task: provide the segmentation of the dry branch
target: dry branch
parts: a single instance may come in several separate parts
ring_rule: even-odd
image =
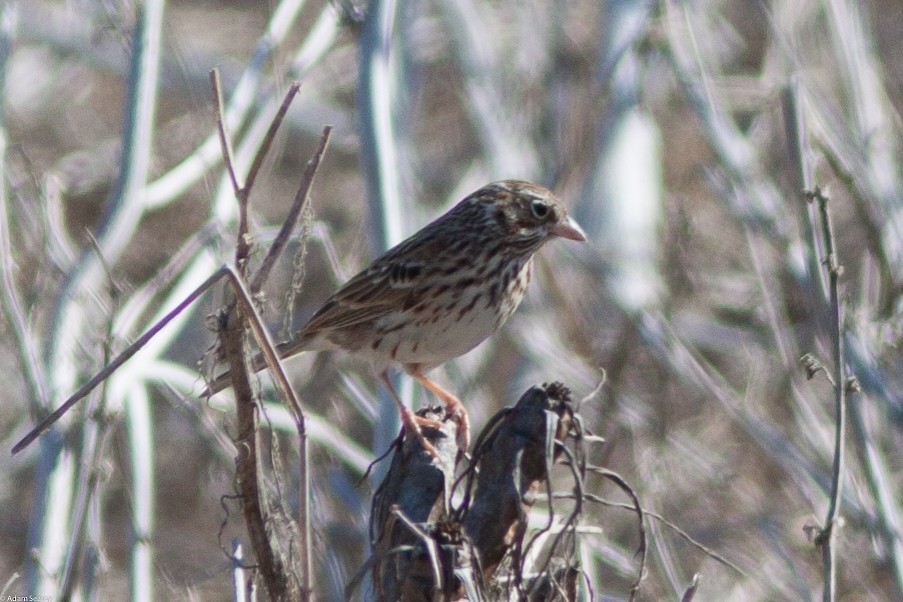
[[[318,148],[308,164],[288,216],[262,267],[253,279],[250,292],[244,285],[251,240],[247,229],[249,200],[257,174],[291,103],[299,88],[297,83],[291,86],[274,118],[242,184],[234,170],[230,140],[222,113],[223,106],[218,76],[215,70],[210,77],[215,98],[215,115],[225,163],[239,206],[239,222],[235,261],[239,271],[230,281],[234,295],[219,312],[217,322],[221,353],[229,368],[228,372],[235,395],[238,433],[234,442],[237,448],[235,483],[262,579],[272,600],[307,600],[311,594],[311,557],[309,472],[305,421],[301,407],[278,362],[278,355],[253,306],[252,296],[257,294],[265,283],[271,268],[284,250],[286,241],[308,201],[311,186],[329,140],[331,127],[324,128]],[[298,431],[300,464],[299,521],[279,520],[281,502],[271,498],[262,486],[263,468],[260,457],[258,398],[251,384],[251,374],[256,370],[250,366],[246,352],[249,331],[253,332],[268,367],[272,369]]]

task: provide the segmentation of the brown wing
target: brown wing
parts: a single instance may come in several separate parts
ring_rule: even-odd
[[[401,311],[411,302],[410,296],[421,288],[427,277],[429,259],[442,252],[442,241],[428,236],[422,236],[428,231],[422,231],[398,245],[376,260],[365,270],[355,276],[333,294],[298,333],[297,338],[310,337],[326,331],[343,329],[374,321],[394,311]]]

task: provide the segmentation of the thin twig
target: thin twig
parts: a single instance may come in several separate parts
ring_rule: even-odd
[[[310,487],[309,446],[303,412],[300,403],[291,388],[278,360],[274,344],[251,302],[252,296],[262,288],[269,274],[285,247],[297,221],[308,201],[313,180],[320,165],[330,137],[331,127],[327,126],[324,130],[318,147],[308,164],[296,194],[292,207],[266,257],[260,269],[254,277],[250,291],[244,290],[240,300],[247,299],[247,303],[242,302],[245,315],[252,318],[251,325],[268,365],[275,377],[299,434],[299,470],[301,477],[299,485],[299,525],[302,536],[301,549],[301,592],[310,592],[310,576],[312,572],[312,542],[310,520]],[[252,172],[259,168],[261,155],[268,150],[275,136],[276,129],[298,89],[296,84],[289,92],[254,162]],[[243,281],[239,278],[234,278],[233,289],[243,288]],[[249,175],[247,195],[254,178]],[[266,338],[267,344],[261,343]]]
[[[106,366],[68,398],[64,403],[42,421],[12,448],[12,453],[16,454],[27,446],[56,422],[70,409],[136,353],[150,340],[229,271],[225,266],[218,270],[203,282],[189,295],[135,341],[119,354],[111,363]]]
[[[320,165],[331,135],[332,127],[327,125],[323,130],[319,144],[314,154],[307,164],[291,208],[258,271],[253,278],[251,285],[251,290],[256,293],[260,290],[267,279],[272,268],[278,260],[284,250],[301,214],[308,202],[313,179]]]
[[[302,506],[299,510],[303,539],[302,546],[302,592],[310,592],[310,570],[312,559],[310,530],[308,444],[303,411],[280,362],[275,343],[269,333],[253,301],[253,297],[237,271],[227,265],[226,276],[232,286],[236,300],[261,351],[268,367],[292,417],[299,435],[299,451],[302,477],[301,489],[305,497],[299,500]],[[233,365],[230,370],[234,376],[237,365]]]
[[[843,317],[843,308],[839,296],[839,279],[844,271],[836,256],[834,231],[830,213],[827,206],[829,198],[817,185],[814,190],[805,192],[806,201],[817,202],[819,211],[826,256],[823,261],[828,277],[828,286],[831,317],[830,334],[834,367],[835,418],[836,422],[834,441],[834,456],[832,467],[831,496],[824,526],[814,542],[822,548],[823,559],[824,581],[823,601],[830,602],[836,599],[837,564],[835,547],[837,538],[836,528],[839,523],[839,509],[845,473],[846,388],[845,363],[841,332]]]
[[[646,533],[645,529],[644,512],[636,493],[626,480],[617,473],[607,469],[598,468],[593,471],[611,481],[630,497],[633,506],[624,506],[632,508],[637,515],[638,529],[640,540],[637,553],[641,556],[638,569],[638,575],[631,589],[630,601],[634,600],[639,590],[641,582],[644,576],[647,548]]]
[[[433,575],[433,592],[441,592],[444,588],[440,564],[439,551],[436,541],[425,531],[406,516],[396,505],[391,510],[392,514],[412,533],[421,541],[426,549]]]
[[[221,155],[224,161],[224,166],[232,184],[233,190],[237,198],[245,186],[239,182],[234,166],[234,152],[225,117],[224,98],[219,70],[215,68],[210,71],[210,80],[214,101],[214,111],[215,125],[221,148]]]
[[[248,195],[252,189],[263,163],[264,159],[268,155],[274,141],[279,128],[283,121],[293,100],[297,94],[301,85],[297,82],[293,82],[290,86],[275,116],[274,116],[248,171],[243,189]]]
[[[419,550],[415,545],[400,545],[388,550],[375,552],[358,568],[354,575],[348,582],[345,588],[345,600],[350,601],[355,591],[377,563],[383,561],[391,555],[406,554]]]
[[[747,574],[737,565],[728,560],[707,546],[698,541],[681,528],[655,511],[650,510],[646,508],[642,508],[643,515],[657,520],[675,532],[684,539],[691,545],[695,547],[711,558],[733,570],[745,578],[748,578]],[[635,511],[636,509],[634,505],[621,502],[617,502],[605,499],[593,494],[588,493],[586,496],[588,500],[608,506],[627,509]]]
[[[309,441],[307,435],[304,416],[299,402],[287,382],[281,385],[299,436],[299,513],[298,520],[302,539],[300,564],[302,596],[307,597],[312,590],[312,539],[310,502],[311,498],[310,485]],[[331,135],[332,126],[325,126],[318,147],[313,156],[308,162],[290,211],[283,223],[282,227],[252,283],[252,293],[261,289],[268,276],[270,270],[281,254],[296,223],[309,201],[313,179],[320,165]],[[283,114],[288,102],[295,94],[291,94],[284,105]]]
[[[249,221],[248,214],[250,185],[240,183],[236,172],[231,137],[227,131],[223,113],[223,102],[221,85],[218,70],[214,68],[211,72],[211,84],[214,97],[214,109],[215,123],[219,136],[226,170],[233,185],[233,192],[238,205],[238,224],[235,257],[235,263],[241,275],[245,275],[247,267],[247,260],[251,252],[251,241],[249,235]],[[253,163],[258,164],[262,159],[265,149],[261,146],[255,155]],[[242,430],[241,423],[238,428]]]

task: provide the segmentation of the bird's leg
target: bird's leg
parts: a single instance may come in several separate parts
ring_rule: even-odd
[[[396,404],[401,416],[401,420],[405,430],[414,435],[421,444],[426,452],[434,458],[439,458],[438,452],[432,444],[426,440],[421,430],[421,426],[427,426],[432,428],[441,429],[441,423],[418,416],[412,411],[404,405],[389,378],[388,369],[380,373],[379,378],[386,388]]]
[[[413,370],[408,373],[440,399],[445,404],[447,416],[451,417],[458,424],[457,435],[457,441],[459,450],[466,454],[468,448],[470,443],[470,425],[468,415],[466,409],[460,400],[437,383],[418,370]]]

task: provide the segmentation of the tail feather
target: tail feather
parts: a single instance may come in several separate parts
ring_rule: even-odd
[[[280,359],[284,359],[295,355],[303,351],[330,348],[327,346],[322,346],[314,345],[309,337],[305,337],[303,334],[294,340],[282,342],[276,345],[275,351]],[[206,397],[216,394],[232,385],[230,371],[226,371],[217,376],[200,395]],[[252,361],[252,371],[256,373],[266,368],[266,361],[262,353],[257,353]]]
[[[231,372],[227,370],[215,377],[212,381],[208,382],[207,388],[201,393],[201,397],[207,397],[218,393],[232,385]],[[266,362],[262,353],[258,353],[252,360],[252,371],[255,373],[263,370],[266,366]]]

